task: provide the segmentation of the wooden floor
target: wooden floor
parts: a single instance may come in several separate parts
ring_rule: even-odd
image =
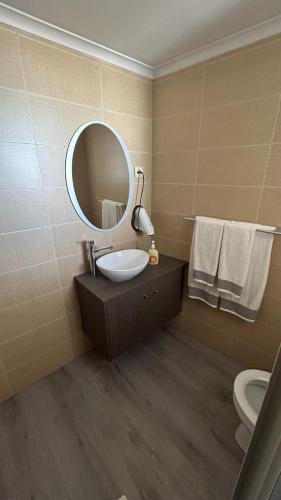
[[[0,500],[115,500],[124,493],[129,500],[229,500],[242,460],[242,455],[233,438],[238,421],[232,402],[233,379],[240,369],[227,359],[180,334],[162,331],[151,339],[111,363],[98,361],[92,354],[83,356],[0,405]]]

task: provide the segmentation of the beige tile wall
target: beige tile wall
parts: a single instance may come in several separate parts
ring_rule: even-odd
[[[281,225],[281,117],[280,104],[281,82],[281,38],[275,38],[231,53],[192,68],[155,81],[153,97],[153,164],[152,213],[157,235],[157,245],[161,252],[188,260],[193,224],[182,219],[185,214],[196,214],[269,224]],[[228,314],[212,309],[198,301],[184,300],[183,311],[176,321],[176,325],[187,333],[235,359],[246,366],[270,370],[281,339],[281,238],[275,237],[270,274],[263,303],[256,324],[248,324]]]
[[[151,189],[151,82],[82,55],[1,25],[0,30],[0,103],[1,109],[0,130],[0,356],[0,401],[41,377],[58,368],[89,349],[91,345],[81,331],[77,299],[73,283],[73,276],[89,269],[82,241],[93,239],[99,244],[112,242],[117,249],[141,245],[127,220],[117,229],[105,234],[91,230],[82,223],[74,211],[67,195],[64,176],[64,163],[67,144],[76,128],[87,120],[104,119],[116,128],[127,144],[134,164],[143,167],[146,174],[145,199],[146,207],[150,209]]]

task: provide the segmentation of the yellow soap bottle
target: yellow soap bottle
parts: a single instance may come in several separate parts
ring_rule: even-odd
[[[159,253],[157,249],[155,247],[155,241],[152,241],[151,247],[150,248],[148,252],[149,256],[149,264],[152,265],[157,265],[159,262]]]

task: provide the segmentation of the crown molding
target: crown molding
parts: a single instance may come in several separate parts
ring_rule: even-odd
[[[55,25],[49,23],[18,10],[5,4],[0,1],[0,21],[13,27],[38,36],[45,39],[62,45],[103,61],[117,66],[147,78],[153,79],[153,67],[111,49],[68,31]]]
[[[241,48],[245,46],[259,41],[275,35],[281,33],[281,15],[280,15],[241,31],[198,49],[175,58],[154,67],[153,74],[154,79],[171,74],[199,63],[223,54],[232,50]]]
[[[32,16],[0,2],[0,21],[13,27],[77,51],[121,68],[125,69],[139,75],[150,79],[154,79],[168,75],[223,54],[281,33],[281,15],[246,29],[183,55],[175,58],[153,67],[123,54],[52,24]]]

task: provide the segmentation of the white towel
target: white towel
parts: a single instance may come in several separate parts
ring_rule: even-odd
[[[197,216],[195,221],[195,225],[193,235],[193,277],[194,281],[211,286],[214,286],[217,274],[224,225],[225,221],[217,219],[205,217]]]
[[[252,253],[253,245],[256,229],[256,225],[254,224],[231,221],[226,221],[224,227],[219,265],[217,287],[219,291],[229,293],[236,297],[240,297],[243,289],[245,285]]]
[[[210,306],[214,308],[218,307],[220,293],[218,291],[215,286],[211,285],[206,285],[205,283],[196,281],[194,279],[194,264],[195,242],[195,233],[193,233],[193,236],[191,250],[189,265],[188,280],[188,296],[191,298],[200,300],[204,302]]]
[[[255,231],[254,237],[254,241],[250,258],[250,262],[245,285],[239,298],[235,298],[231,293],[221,293],[220,308],[221,310],[229,312],[249,322],[254,322],[261,304],[267,280],[270,262],[273,239],[273,235]],[[256,228],[264,229],[265,231],[274,230],[274,227],[256,225]]]
[[[104,229],[108,229],[114,227],[120,220],[121,219],[124,212],[124,204],[121,202],[117,202],[112,200],[104,199],[102,201],[102,228]]]

